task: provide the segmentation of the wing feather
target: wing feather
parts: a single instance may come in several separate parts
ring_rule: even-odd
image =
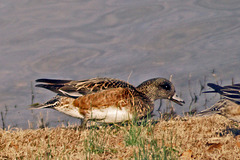
[[[77,98],[80,96],[103,91],[112,88],[128,88],[131,90],[136,90],[135,87],[128,83],[127,82],[116,79],[108,78],[95,78],[91,79],[78,81],[70,80],[47,79],[37,79],[36,82],[40,82],[42,84],[37,84],[36,87],[39,87],[47,89],[59,94],[59,95],[73,98]]]
[[[240,84],[235,84],[221,87],[221,86],[211,83],[208,83],[208,86],[214,89],[214,91],[207,91],[203,93],[218,93],[224,97],[222,98],[225,98],[235,102],[236,103],[240,104]]]

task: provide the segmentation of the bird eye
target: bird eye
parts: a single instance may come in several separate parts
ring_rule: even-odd
[[[166,90],[171,90],[171,86],[168,84],[165,84],[161,85],[161,89],[162,88]]]

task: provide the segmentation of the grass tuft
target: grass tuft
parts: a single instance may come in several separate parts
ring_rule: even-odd
[[[79,130],[76,126],[36,129],[20,130],[22,129],[10,129],[6,130],[0,129],[0,159],[101,159],[154,159],[158,160],[173,159],[179,159],[183,157],[188,157],[184,159],[240,159],[240,125],[218,115],[208,117],[190,117],[176,118],[166,121],[161,119],[157,124],[150,121],[144,122],[129,123],[128,125],[122,125],[116,124],[96,127],[92,127],[83,131]]]

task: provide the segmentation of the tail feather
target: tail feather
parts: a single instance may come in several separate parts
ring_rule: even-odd
[[[213,89],[215,90],[209,91],[205,91],[202,93],[217,93],[222,94],[222,89],[224,88],[220,86],[212,83],[208,83],[207,85]]]
[[[60,95],[69,97],[73,98],[77,98],[83,94],[81,93],[79,93],[74,85],[69,84],[67,84],[73,80],[66,80],[50,79],[37,79],[36,82],[44,83],[46,84],[38,84],[34,86],[37,87],[44,88],[59,94]]]
[[[239,90],[223,90],[223,94],[225,95],[229,95],[233,94],[238,95],[240,94]]]
[[[221,94],[222,91],[220,91],[224,88],[216,84],[210,83],[206,84],[213,89],[214,89],[214,92],[217,92]]]
[[[216,91],[203,91],[205,92],[201,92],[204,93],[216,93]]]
[[[236,84],[232,85],[224,86],[223,89],[232,90],[239,90],[240,88],[240,84]]]
[[[214,89],[213,91],[206,91],[202,93],[218,93],[223,96],[224,96],[224,98],[231,100],[239,104],[240,104],[240,84],[229,85],[227,86],[222,87],[218,85],[212,83],[208,83],[208,86]]]
[[[48,79],[42,78],[44,79],[37,79],[36,82],[46,83],[53,84],[63,84],[68,83],[73,80],[66,80],[52,79]]]
[[[38,87],[47,89],[56,93],[62,93],[58,91],[60,90],[59,89],[65,85],[60,85],[46,84],[38,84],[34,86],[37,87]]]

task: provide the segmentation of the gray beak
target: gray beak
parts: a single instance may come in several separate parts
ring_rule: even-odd
[[[169,97],[169,101],[170,100],[182,106],[185,102],[183,101],[185,100],[183,100],[176,95],[176,93],[171,97]]]

